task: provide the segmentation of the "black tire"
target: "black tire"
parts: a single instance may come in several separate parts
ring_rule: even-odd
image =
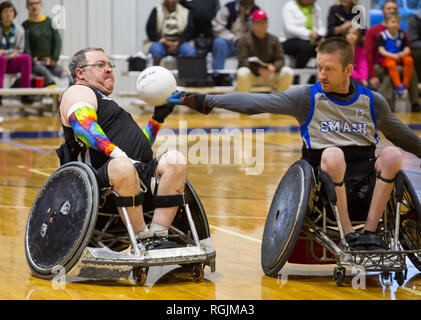
[[[310,202],[314,186],[312,168],[308,162],[304,160],[299,160],[290,167],[282,178],[276,191],[269,210],[266,221],[262,240],[261,253],[261,265],[265,274],[272,277],[277,277],[279,272],[287,261],[294,248],[302,227],[305,216],[310,213],[312,205]]]
[[[416,192],[409,179],[406,174],[403,173],[404,181],[404,193],[401,208],[401,219],[400,234],[399,240],[404,250],[421,250],[421,205]],[[412,253],[407,255],[411,261],[418,270],[421,271],[421,254]]]
[[[45,182],[38,193],[29,213],[25,234],[25,253],[28,264],[33,274],[37,277],[45,279],[51,279],[58,275],[59,269],[63,267],[66,273],[73,268],[80,258],[93,233],[95,226],[98,206],[99,190],[95,175],[90,167],[80,162],[71,162],[56,170]]]

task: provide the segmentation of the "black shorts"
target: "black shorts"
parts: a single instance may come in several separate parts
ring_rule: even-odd
[[[353,147],[349,148],[343,148],[346,164],[346,169],[344,181],[346,187],[348,210],[351,221],[365,221],[367,217],[376,181],[376,177],[375,164],[376,158],[374,154],[375,148],[369,147]],[[316,176],[316,178],[320,169],[320,161],[322,150],[318,150],[314,153],[311,152],[303,153],[303,158],[307,160],[313,167]]]
[[[151,205],[153,197],[157,190],[157,183],[152,183],[152,181],[157,175],[156,171],[158,163],[161,157],[159,156],[146,163],[138,162],[135,166],[139,177],[142,182],[147,189],[147,190],[144,194],[144,202],[143,204],[144,210],[147,210]],[[100,189],[109,188],[111,187],[108,176],[108,164],[111,159],[103,165],[97,169],[97,175],[99,187]],[[101,209],[104,212],[115,212],[115,206],[113,202],[107,200]],[[143,189],[142,185],[140,189]]]

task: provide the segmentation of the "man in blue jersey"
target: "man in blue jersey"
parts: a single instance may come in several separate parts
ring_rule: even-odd
[[[300,125],[300,130],[303,141],[303,158],[307,159],[316,170],[321,169],[329,175],[335,185],[338,209],[346,240],[352,250],[369,250],[386,249],[385,243],[376,233],[377,226],[393,188],[393,182],[402,165],[402,154],[398,147],[412,153],[421,159],[421,139],[395,116],[383,96],[349,80],[353,70],[353,60],[354,56],[352,47],[342,38],[334,37],[323,42],[317,49],[317,64],[319,80],[315,85],[297,87],[275,94],[256,94],[238,93],[218,95],[191,94],[184,92],[176,92],[168,99],[168,103],[185,105],[206,114],[216,107],[247,114],[268,113],[291,115],[296,118]],[[352,211],[351,218],[362,214],[367,221],[361,233],[354,232],[348,212]],[[387,146],[375,156],[375,151],[378,140],[378,129],[396,146]],[[355,208],[348,207],[347,196],[351,205],[354,196],[361,203]]]

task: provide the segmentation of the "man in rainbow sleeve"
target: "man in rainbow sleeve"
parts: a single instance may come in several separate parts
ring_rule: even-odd
[[[78,52],[72,57],[69,68],[75,84],[71,86],[64,92],[59,108],[59,117],[64,129],[65,142],[58,151],[61,163],[77,160],[81,160],[97,169],[99,188],[112,188],[119,196],[116,207],[126,207],[128,215],[141,250],[148,250],[175,247],[175,243],[168,240],[168,230],[181,203],[187,176],[187,160],[177,151],[170,151],[157,158],[153,159],[152,145],[165,119],[172,111],[174,107],[164,106],[156,107],[153,114],[143,131],[136,123],[130,114],[109,97],[113,91],[114,85],[113,65],[101,48],[86,48]],[[152,201],[155,205],[155,211],[151,224],[147,226],[144,219],[142,205],[144,201]],[[66,148],[68,152],[59,152]],[[72,155],[66,158],[63,154]]]

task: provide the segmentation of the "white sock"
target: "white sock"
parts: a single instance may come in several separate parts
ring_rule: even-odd
[[[137,238],[140,240],[151,237],[153,234],[149,229],[147,225],[144,230],[139,232],[137,235]]]
[[[168,237],[168,228],[166,228],[162,226],[157,224],[151,223],[149,227],[150,232],[154,235],[161,237]]]

